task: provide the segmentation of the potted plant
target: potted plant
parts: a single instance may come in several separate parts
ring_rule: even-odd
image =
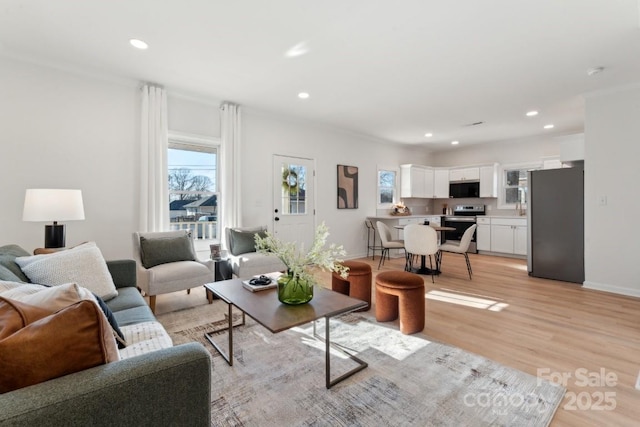
[[[313,274],[314,270],[319,269],[323,271],[338,272],[343,278],[347,278],[348,268],[342,264],[342,259],[337,258],[346,255],[342,245],[331,244],[328,248],[324,248],[329,232],[324,222],[316,228],[314,240],[311,250],[305,253],[303,248],[298,249],[296,242],[284,242],[276,238],[269,232],[265,232],[265,237],[255,236],[256,250],[260,253],[276,256],[286,265],[288,271],[278,279],[278,298],[282,303],[293,305],[308,303],[313,297],[313,287],[316,282]]]

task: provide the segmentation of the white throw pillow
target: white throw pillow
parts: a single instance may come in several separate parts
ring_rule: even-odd
[[[48,285],[60,285],[73,282],[91,291],[105,300],[111,299],[118,295],[115,285],[101,252],[94,242],[89,242],[70,249],[50,254],[38,255],[26,257],[19,257],[14,260],[21,268],[25,275],[33,282]]]
[[[34,293],[39,291],[46,287],[42,285],[37,284],[33,284],[21,282],[0,281],[0,296],[4,296],[8,298],[13,298],[10,296],[12,292],[17,290],[18,293]]]
[[[74,283],[68,283],[62,285],[50,287],[39,285],[26,285],[1,293],[0,296],[22,302],[27,304],[44,308],[52,312],[56,312],[73,304],[82,300],[88,300],[98,304],[93,294],[85,288],[80,287]],[[39,286],[40,290],[35,293],[29,288],[33,286]]]

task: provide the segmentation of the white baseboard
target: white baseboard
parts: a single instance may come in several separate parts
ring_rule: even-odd
[[[584,288],[625,295],[627,296],[640,297],[640,289],[632,288],[625,288],[608,284],[599,283],[591,281],[585,281],[583,284]]]

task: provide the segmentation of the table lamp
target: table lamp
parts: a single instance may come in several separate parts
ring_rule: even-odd
[[[61,248],[65,247],[65,228],[64,224],[58,224],[58,221],[79,220],[85,220],[81,190],[65,189],[27,189],[25,197],[23,213],[23,221],[40,222],[54,221],[52,225],[45,225],[45,248]]]

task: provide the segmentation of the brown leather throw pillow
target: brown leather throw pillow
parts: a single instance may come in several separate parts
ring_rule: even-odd
[[[85,300],[76,303],[49,315],[44,309],[16,301],[0,297],[0,394],[103,364],[119,360],[119,355],[111,328],[100,309],[95,303]]]
[[[24,327],[28,324],[36,321],[51,314],[53,311],[42,308],[18,302],[13,300],[0,297],[0,340],[6,338]]]

